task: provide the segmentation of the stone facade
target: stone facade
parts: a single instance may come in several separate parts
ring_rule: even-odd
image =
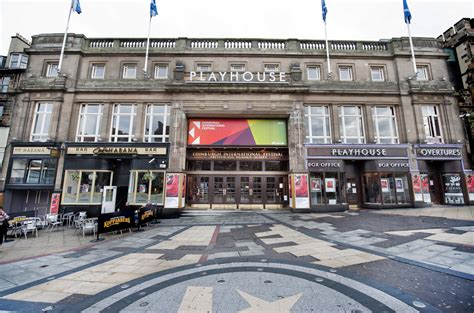
[[[130,146],[137,146],[144,142],[147,104],[166,104],[170,107],[167,173],[188,173],[186,153],[190,146],[188,142],[188,119],[230,118],[241,119],[286,119],[288,131],[288,168],[285,175],[308,175],[308,147],[315,146],[307,141],[308,120],[304,114],[307,106],[325,106],[329,109],[330,138],[327,144],[337,146],[345,143],[341,130],[345,128],[340,117],[345,106],[357,106],[362,112],[363,134],[362,147],[377,148],[378,139],[374,126],[373,109],[378,106],[390,107],[394,110],[397,132],[396,144],[404,144],[410,166],[408,181],[410,192],[408,204],[415,205],[424,201],[413,196],[411,177],[421,172],[416,156],[416,146],[432,142],[427,139],[422,106],[436,106],[442,139],[436,147],[463,150],[455,171],[463,178],[464,203],[469,201],[464,169],[469,168],[465,155],[463,128],[460,122],[458,105],[448,73],[447,60],[448,56],[442,49],[440,41],[432,38],[414,38],[417,63],[426,68],[427,80],[418,80],[413,78],[408,37],[375,42],[330,41],[331,75],[327,72],[326,54],[324,40],[204,39],[152,39],[148,68],[143,72],[146,39],[130,39],[88,38],[83,35],[69,33],[62,73],[48,77],[49,65],[58,63],[63,34],[42,34],[33,37],[32,46],[27,50],[29,62],[25,77],[17,88],[16,104],[10,137],[13,146],[42,146],[52,150],[59,149],[54,182],[36,188],[57,192],[64,192],[66,148],[76,142],[82,104],[102,104],[101,121],[96,144],[111,146],[112,117],[114,104],[134,104],[136,108]],[[32,143],[32,130],[38,103],[51,103],[51,111],[49,128],[43,142]],[[231,72],[231,66],[242,66],[255,77],[250,81],[231,81],[219,79],[219,72]],[[31,188],[28,184],[13,185],[8,181],[4,186],[8,200],[5,205],[13,211],[36,208],[15,202],[12,190]],[[277,73],[285,72],[284,80],[257,82],[257,73],[265,72],[267,66],[277,66],[272,70]],[[136,79],[124,79],[124,65],[136,68]],[[104,65],[104,77],[100,79],[90,78],[97,64]],[[156,65],[168,69],[165,79],[155,79],[154,72]],[[351,69],[351,81],[341,81],[340,67]],[[9,180],[11,176],[12,162],[6,161],[1,174]],[[371,68],[378,68],[383,72],[381,81],[373,81]],[[317,68],[320,79],[308,80],[308,68]],[[209,66],[201,81],[198,66]],[[290,197],[282,204],[298,209]],[[363,205],[362,195],[353,204]],[[363,178],[359,177],[356,184],[363,184]],[[49,202],[44,202],[44,210],[48,210]],[[349,203],[344,199],[338,199],[338,203]],[[210,78],[210,72],[215,73],[216,79]]]

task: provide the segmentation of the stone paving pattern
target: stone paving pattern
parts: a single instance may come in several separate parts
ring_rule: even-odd
[[[421,302],[430,310],[453,311],[473,311],[474,269],[474,222],[434,217],[394,215],[369,211],[327,214],[299,214],[270,212],[186,214],[180,218],[163,220],[161,224],[146,227],[146,231],[121,236],[116,240],[110,240],[77,250],[57,253],[0,265],[0,308],[20,312],[49,311],[80,312],[115,311],[132,312],[259,312],[267,310],[274,312],[313,312],[318,308],[330,311],[361,311],[420,310],[414,303]],[[380,297],[374,297],[376,291],[380,293]]]

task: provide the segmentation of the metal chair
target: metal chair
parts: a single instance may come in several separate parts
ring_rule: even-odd
[[[89,218],[91,219],[84,219],[82,226],[82,229],[83,237],[85,237],[85,232],[88,231],[92,231],[94,236],[95,236],[96,232],[96,223],[97,219],[93,218]]]
[[[62,225],[62,221],[58,220],[60,219],[60,216],[58,215],[47,215],[48,227],[48,229],[51,233],[53,229],[55,226],[57,230],[59,228],[57,227]]]
[[[36,220],[32,219],[33,220],[28,220],[23,223],[22,227],[22,231],[25,237],[26,240],[28,232],[35,233],[36,237],[38,237],[38,230],[36,224]]]

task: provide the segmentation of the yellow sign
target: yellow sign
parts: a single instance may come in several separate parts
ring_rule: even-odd
[[[104,228],[107,228],[112,226],[117,225],[121,223],[131,223],[131,219],[130,218],[120,217],[118,218],[114,218],[108,221],[105,221],[104,224]]]

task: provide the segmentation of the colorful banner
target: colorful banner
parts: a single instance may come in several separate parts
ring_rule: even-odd
[[[244,119],[212,119],[200,120],[192,119],[188,121],[188,145],[215,145],[219,146],[228,145],[263,146],[287,146],[287,129],[285,120]]]
[[[60,193],[52,193],[50,207],[50,214],[58,214],[59,209],[60,197]]]
[[[474,201],[474,175],[472,174],[466,174],[465,176],[467,188],[469,196],[469,201]]]
[[[166,190],[165,207],[168,208],[178,208],[179,204],[179,174],[166,174]]]
[[[309,200],[308,175],[306,174],[295,174],[294,177],[295,202],[295,208],[309,208]]]
[[[423,196],[421,186],[421,179],[419,175],[415,175],[412,177],[412,181],[414,197],[415,201],[419,202],[423,201]]]

